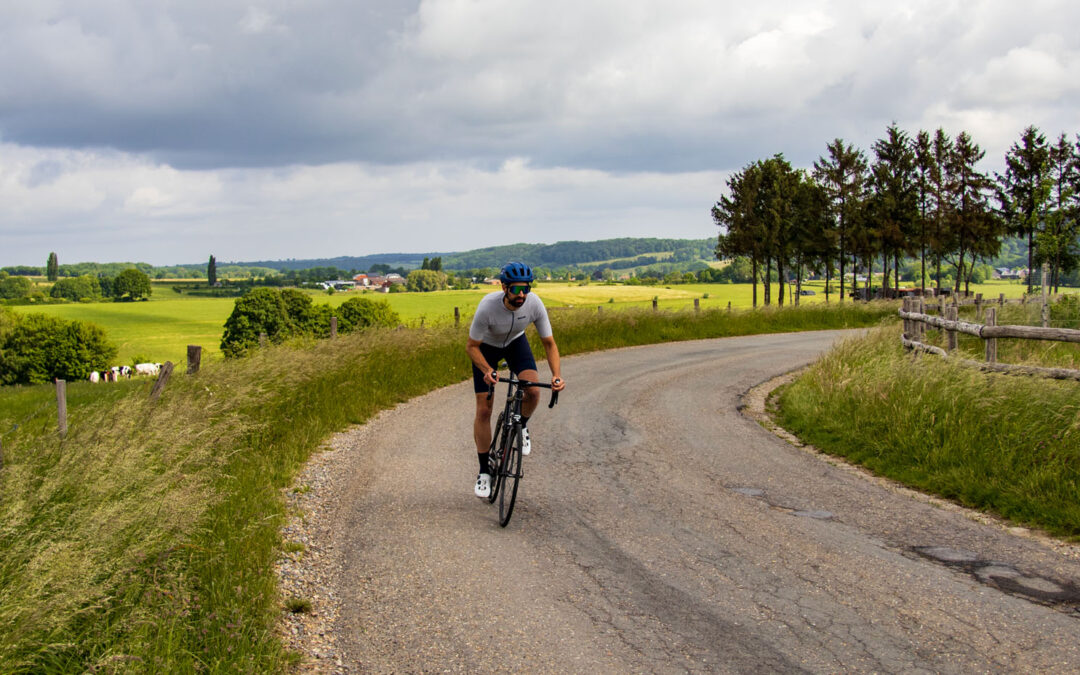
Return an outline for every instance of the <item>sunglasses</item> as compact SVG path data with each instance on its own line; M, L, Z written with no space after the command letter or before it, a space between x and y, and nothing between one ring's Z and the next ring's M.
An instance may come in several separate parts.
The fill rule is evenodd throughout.
M522 294L528 294L532 288L528 285L519 285L515 284L508 287L509 293L513 295Z

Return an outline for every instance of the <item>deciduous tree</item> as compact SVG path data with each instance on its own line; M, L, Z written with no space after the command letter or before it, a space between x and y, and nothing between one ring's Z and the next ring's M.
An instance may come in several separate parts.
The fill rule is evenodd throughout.
M149 298L152 292L151 282L149 276L136 268L128 268L117 275L113 281L112 288L113 297L117 300L128 300L135 301Z

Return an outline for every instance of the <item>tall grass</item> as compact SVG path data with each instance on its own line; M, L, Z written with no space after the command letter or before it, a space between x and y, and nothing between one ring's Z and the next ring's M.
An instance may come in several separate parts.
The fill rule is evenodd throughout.
M897 328L879 328L865 339L849 341L827 355L781 393L778 412L781 424L823 451L848 458L877 473L942 497L1074 540L1080 538L1080 383L984 373L935 356L906 353L900 346ZM1047 347L1013 344L1010 359L1039 363L1029 351ZM999 360L1006 361L999 345Z
M997 351L999 363L1075 369L1080 369L1080 344L1041 340L1015 339L999 339ZM1033 302L1028 304L1008 304L998 309L997 325L1041 326L1041 303ZM1080 329L1080 303L1076 294L1064 296L1050 307L1050 327ZM985 342L981 338L958 333L958 357L982 361L985 357ZM937 329L928 329L926 343L944 348L948 345L945 332ZM973 305L959 308L959 319L980 323ZM936 310L931 306L929 313L936 314Z
M328 434L426 391L468 378L464 326L416 330L378 331L270 348L243 360L207 363L195 378L176 373L159 401L148 400L150 382L73 387L67 438L57 439L51 388L27 387L3 391L3 465L0 475L0 649L1 672L281 672L292 659L273 632L281 607L272 572L285 516L281 491ZM895 304L846 304L842 306L748 312L682 312L561 310L552 314L562 354L663 341L789 330L870 326L895 313ZM18 419L13 431L5 422Z

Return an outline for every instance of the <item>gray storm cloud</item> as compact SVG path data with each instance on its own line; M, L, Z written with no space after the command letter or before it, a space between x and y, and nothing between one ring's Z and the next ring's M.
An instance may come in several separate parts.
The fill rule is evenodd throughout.
M1069 2L791 2L492 0L249 2L95 0L79 3L50 0L0 6L0 227L8 242L21 242L18 262L39 257L31 229L85 231L81 244L89 257L153 225L211 232L243 243L241 220L268 223L286 251L293 216L312 218L343 237L359 222L376 229L355 245L404 248L384 230L443 227L442 250L469 248L473 242L454 243L471 223L527 222L534 241L627 234L710 233L707 207L719 194L724 173L779 151L805 167L838 135L866 149L892 120L907 129L968 130L996 162L1026 124L1037 124L1050 135L1079 132L1080 6ZM704 194L672 212L662 176L675 176ZM525 175L534 190L557 190L558 201L515 190ZM509 205L513 196L535 208L532 221ZM332 195L305 184L314 175L340 190ZM592 191L594 171L606 177L605 190ZM608 211L608 225L582 214ZM363 204L349 198L350 190L369 196ZM552 170L564 171L552 187Z

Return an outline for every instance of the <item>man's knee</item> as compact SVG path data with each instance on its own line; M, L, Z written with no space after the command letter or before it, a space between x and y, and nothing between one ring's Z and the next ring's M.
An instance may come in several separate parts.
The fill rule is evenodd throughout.
M477 420L489 420L492 413L492 402L487 399L486 395L477 396L476 415Z

